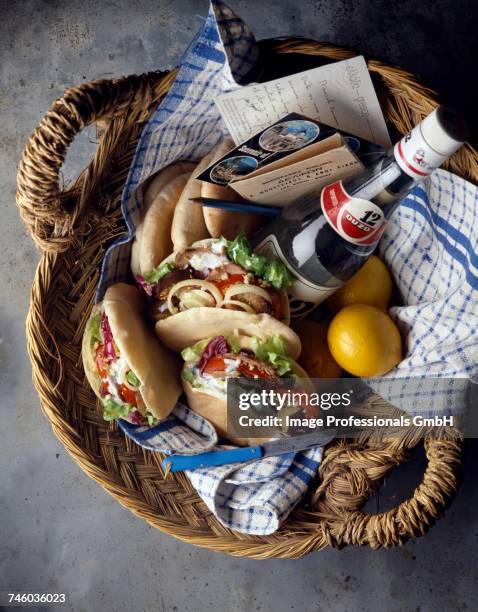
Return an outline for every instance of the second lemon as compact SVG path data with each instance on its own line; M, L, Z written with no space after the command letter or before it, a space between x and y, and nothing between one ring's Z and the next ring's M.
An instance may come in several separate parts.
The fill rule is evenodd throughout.
M398 328L389 316L382 311L370 305L356 304L344 308L334 317L328 329L328 343L331 354L337 363L345 370L351 374L361 377L370 377L383 375L397 365L401 360L402 356L401 337Z
M367 304L385 311L390 302L392 291L392 278L388 269L384 263L373 254L359 271L344 285L333 294L326 302L326 304L331 312L335 313L347 306L353 304Z

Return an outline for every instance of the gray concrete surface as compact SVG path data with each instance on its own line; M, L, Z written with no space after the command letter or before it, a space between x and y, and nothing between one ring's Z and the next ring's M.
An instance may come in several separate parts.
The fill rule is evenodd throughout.
M100 76L114 76L172 66L207 12L207 0L108 1L34 0L11 2L0 0L0 191L1 207L0 306L1 460L0 483L0 590L66 592L69 602L65 609L77 611L130 610L259 610L398 611L476 610L477 583L476 548L478 542L476 444L468 446L468 462L461 491L444 519L424 538L395 550L350 549L318 553L297 561L258 561L235 559L185 545L148 527L110 497L79 469L50 431L30 381L30 366L26 355L24 325L32 279L39 256L20 221L14 203L16 164L25 141L52 101L67 87ZM384 2L360 0L262 0L231 0L231 4L254 28L259 37L298 34L347 45L414 69L449 99L458 100L468 84L462 78L471 66L476 36L474 3L454 0ZM388 481L378 507L394 504L419 478L423 458ZM92 132L76 141L65 169L65 181L81 169L94 148ZM472 108L472 99L460 100L463 108Z

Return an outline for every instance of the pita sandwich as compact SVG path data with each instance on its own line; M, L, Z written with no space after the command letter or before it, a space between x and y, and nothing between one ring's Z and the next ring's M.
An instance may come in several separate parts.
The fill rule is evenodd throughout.
M207 307L241 311L253 314L266 313L288 324L290 319L289 299L285 288L291 276L283 263L276 259L263 255L254 255L244 236L240 235L237 239L231 242L223 238L202 240L183 250L173 253L158 266L143 275L141 286L148 297L150 304L149 310L151 318L158 320L175 317L177 313L199 307Z
M143 317L144 303L139 290L127 284L120 283L110 287L105 294L103 302L95 306L85 329L82 346L82 356L86 376L95 393L102 403L105 421L122 418L136 424L156 424L167 417L172 411L181 392L179 380L180 362L175 354L163 346L147 325Z
M181 375L183 387L191 409L209 421L215 428L219 435L239 445L256 444L260 443L260 439L242 437L228 426L227 403L227 388L228 380L239 378L247 378L272 382L284 378L296 377L307 380L307 374L296 362L294 357L300 352L300 342L292 330L272 319L256 321L244 332L242 326L236 327L237 321L229 320L220 321L209 312L203 312L199 324L206 335L204 339L198 340L184 348L181 353L184 363ZM219 317L225 316L226 312L220 313Z

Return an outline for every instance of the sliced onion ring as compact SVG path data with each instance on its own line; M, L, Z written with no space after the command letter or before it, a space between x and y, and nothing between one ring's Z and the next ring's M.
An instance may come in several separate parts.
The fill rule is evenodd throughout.
M190 289L190 290L179 291L178 297L180 301L180 310L185 310L196 307L212 307L216 306L216 301L212 295L208 292L201 289Z
M232 296L247 293L254 293L265 299L270 303L272 303L272 299L268 291L256 285L248 284L238 283L231 286L226 290L224 298L226 300L232 299Z
M171 314L176 314L179 310L172 304L172 299L177 292L181 289L188 286L194 289L201 288L209 292L214 298L217 304L222 301L222 295L218 288L213 283L200 279L187 279L179 282L172 286L167 297L167 306Z
M256 314L256 312L250 305L245 303L238 300L224 299L219 305L218 303L218 307L224 307L229 305L236 306L241 308L246 312L254 314Z

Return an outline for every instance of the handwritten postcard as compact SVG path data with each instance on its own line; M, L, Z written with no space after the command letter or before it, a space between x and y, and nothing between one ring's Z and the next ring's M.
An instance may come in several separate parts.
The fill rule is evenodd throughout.
M319 122L344 131L384 147L390 146L391 142L383 115L363 55L351 59L333 63L272 81L240 88L219 96L216 102L225 123L236 145L246 141L253 135L290 113L299 113Z

